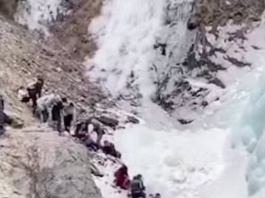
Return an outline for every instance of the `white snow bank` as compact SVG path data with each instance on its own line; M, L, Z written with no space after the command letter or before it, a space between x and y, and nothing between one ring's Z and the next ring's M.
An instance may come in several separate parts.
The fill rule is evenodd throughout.
M186 197L194 198L198 195L200 188L210 183L218 178L224 168L223 150L226 144L228 132L223 130L215 129L207 131L197 131L193 133L189 131L180 132L175 130L167 131L159 131L151 130L148 125L133 126L130 128L125 130L119 131L115 134L115 142L117 146L122 152L125 163L129 165L129 171L131 176L141 173L143 175L147 189L147 192L152 193L158 192L162 193L163 197L172 198L177 197L181 198Z

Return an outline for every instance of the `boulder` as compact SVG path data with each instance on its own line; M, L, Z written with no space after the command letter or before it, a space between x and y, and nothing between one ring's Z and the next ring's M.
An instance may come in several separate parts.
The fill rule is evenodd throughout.
M119 121L117 119L105 116L104 114L103 116L100 116L96 118L105 125L109 126L110 127L114 128L119 125Z
M7 134L6 138L0 139L0 193L0 197L11 198L24 198L29 197L48 198L102 198L101 194L94 182L91 175L91 170L90 157L88 151L83 145L75 143L70 137L60 137L54 132L46 132L39 129L34 130L26 130L22 133L19 131L13 131Z
M140 122L138 119L133 116L128 116L127 118L127 122L135 124L139 124Z

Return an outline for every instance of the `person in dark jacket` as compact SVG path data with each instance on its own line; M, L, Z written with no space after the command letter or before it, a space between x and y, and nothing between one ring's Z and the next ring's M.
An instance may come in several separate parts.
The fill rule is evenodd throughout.
M38 77L36 81L37 82L33 82L28 85L27 89L29 98L30 98L31 101L32 99L32 105L34 115L36 110L37 104L37 99L41 97L42 95L42 91L44 83L44 79L42 77Z
M56 129L61 135L62 131L62 116L63 104L61 100L57 101L53 106L51 112L52 116L52 120L54 123Z
M120 152L117 151L113 143L107 142L109 141L104 141L104 143L102 147L101 148L104 154L105 153L106 155L110 155L117 158L121 158L121 156Z
M73 102L71 102L69 103L66 98L64 98L62 99L64 108L63 109L63 113L64 127L65 131L69 132L70 133L71 126L74 118L74 114L75 108Z
M6 118L4 111L4 100L2 95L0 95L0 136L4 134L5 132L5 125L4 127L5 123L5 116Z
M115 175L114 173L115 178L114 182L116 186L122 188L120 189L128 190L130 186L130 181L128 173L128 169L126 165L122 165L115 173Z
M131 182L130 187L131 193L131 197L134 198L145 198L146 196L145 191L145 187L143 182L142 175L138 175L136 176L135 176Z
M85 141L86 135L87 133L88 135L88 126L89 122L86 120L82 120L84 121L81 121L77 123L75 128L74 137L75 137L83 141Z

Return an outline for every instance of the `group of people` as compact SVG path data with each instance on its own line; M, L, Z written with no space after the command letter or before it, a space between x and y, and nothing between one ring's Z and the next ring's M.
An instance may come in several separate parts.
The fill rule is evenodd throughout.
M37 77L37 79L30 83L27 87L21 86L18 90L18 97L21 102L26 103L32 103L32 112L34 116L41 120L42 123L47 123L56 130L58 131L60 135L64 132L71 134L71 128L74 131L73 136L79 139L83 143L90 149L97 152L100 148L105 154L115 157L120 158L121 156L120 152L117 151L114 145L110 142L105 140L103 144L101 144L102 138L107 131L105 125L101 122L99 118L91 117L78 121L75 120L76 114L76 108L74 103L70 101L65 97L61 97L57 94L43 94L44 79L41 77ZM95 142L91 135L94 131L97 135L97 138Z
M116 186L124 190L129 190L129 191L128 195L133 198L146 198L145 187L144 183L143 182L143 178L141 174L139 174L133 177L131 181L128 172L128 168L127 166L123 164L115 173L114 175L115 179L114 182L115 186ZM160 193L156 193L155 195L151 194L150 193L149 198L161 198L161 197Z
M38 77L34 82L29 84L26 88L21 86L18 90L18 96L21 102L26 103L32 102L32 111L34 115L41 120L41 122L50 124L51 126L61 134L65 131L69 133L73 127L74 131L72 135L83 143L89 149L96 152L99 150L102 150L102 152L115 158L121 158L121 153L117 151L113 143L105 140L101 145L102 137L107 133L107 129L105 123L101 122L99 118L94 117L90 117L78 122L75 121L76 113L76 108L74 103L69 101L66 97L61 97L56 94L43 94L44 78ZM136 175L130 180L128 173L128 169L126 165L122 165L114 174L115 179L114 184L124 190L129 190L129 195L133 198L146 198L145 187L143 181L142 175ZM160 194L158 193L154 195L149 195L149 198L161 198ZM94 131L97 135L96 141L93 140L92 136L91 136ZM0 106L1 109L1 103ZM1 120L1 114L0 117Z

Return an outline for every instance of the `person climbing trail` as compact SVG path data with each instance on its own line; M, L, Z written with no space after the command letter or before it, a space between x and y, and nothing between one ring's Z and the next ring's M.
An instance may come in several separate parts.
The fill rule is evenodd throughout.
M37 105L37 99L41 97L42 95L42 91L44 83L44 79L42 77L38 77L37 80L30 83L27 88L28 94L31 101L32 99L32 110L35 115L35 113Z
M44 123L46 123L49 119L50 121L52 116L51 114L51 110L56 103L56 102L61 100L59 95L51 94L47 95L45 95L38 99L37 102L36 114L39 119Z
M64 108L63 106L63 113L64 127L65 131L69 132L70 133L71 126L74 118L75 107L73 102L71 102L69 103L66 98L63 98L62 100Z
M131 196L133 198L145 198L146 196L145 191L145 187L143 181L142 175L139 174L139 175L133 177L133 181L132 179L130 186Z
M114 182L116 186L122 188L120 189L128 190L130 186L130 181L128 173L128 169L126 165L122 165L115 173L115 175L114 173L115 178Z

